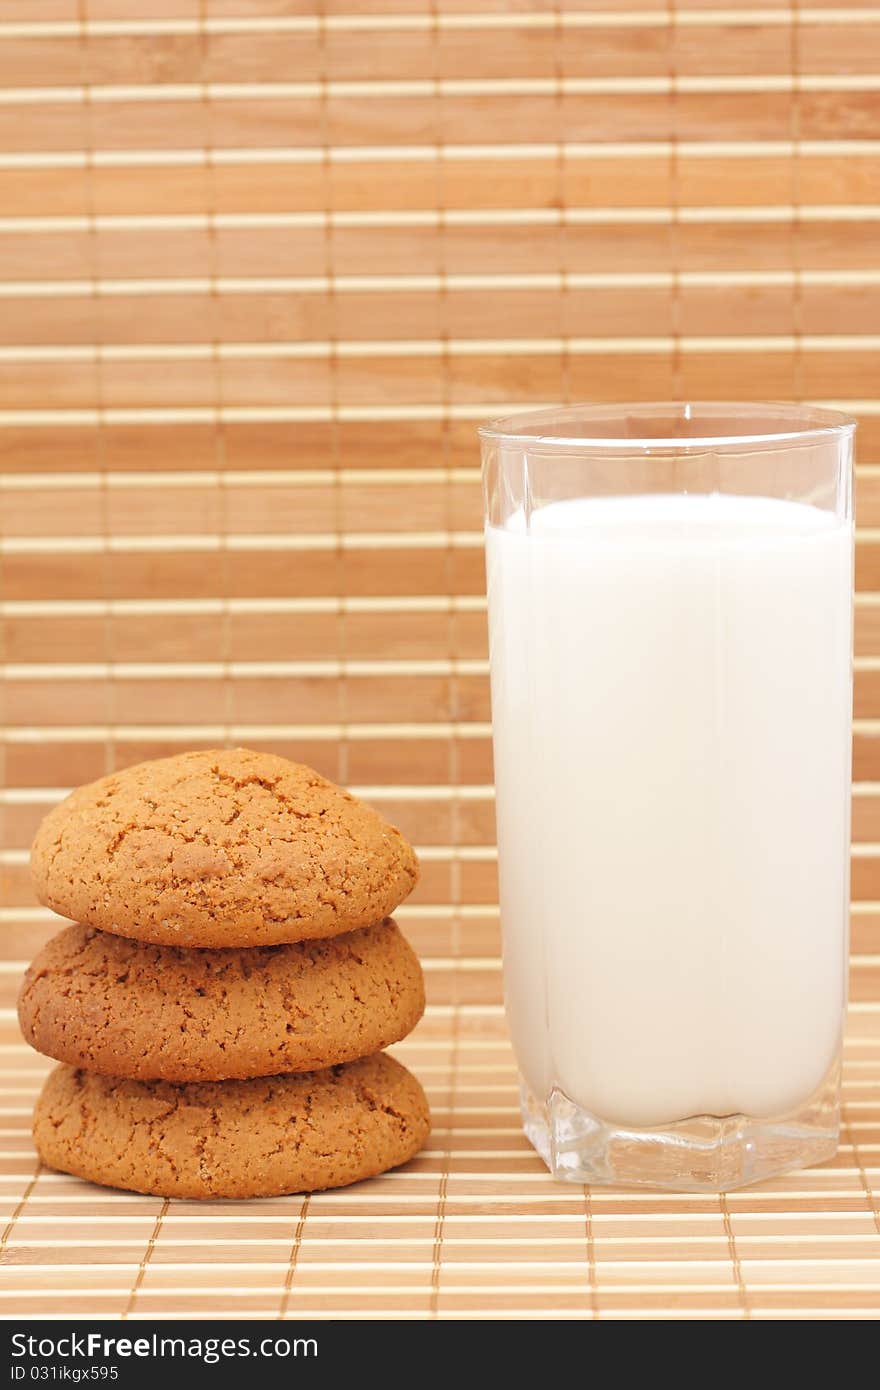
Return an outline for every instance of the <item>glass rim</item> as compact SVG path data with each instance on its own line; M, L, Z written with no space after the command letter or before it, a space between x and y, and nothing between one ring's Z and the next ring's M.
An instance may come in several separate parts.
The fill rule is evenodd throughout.
M481 440L524 445L540 448L640 452L644 450L673 450L678 453L719 447L782 446L853 434L858 424L852 416L835 410L787 402L684 401L678 402L648 402L592 403L524 410L489 420L477 428ZM701 427L693 434L636 433L632 434L589 432L591 422L622 422L627 416L647 418L656 426L657 417ZM564 422L583 423L586 430L562 435L556 431ZM741 417L743 429L730 432L730 423ZM724 423L725 430L710 428L713 417ZM750 416L756 428L749 429Z

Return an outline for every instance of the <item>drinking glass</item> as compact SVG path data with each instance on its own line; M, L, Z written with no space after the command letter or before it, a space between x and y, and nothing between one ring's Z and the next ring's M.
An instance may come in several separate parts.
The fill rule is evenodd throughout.
M691 1190L724 1190L830 1158L838 1144L840 1063L847 980L852 676L852 421L836 413L789 404L589 405L515 415L482 427L493 725L506 1010L519 1068L524 1130L555 1176L588 1183L621 1182Z

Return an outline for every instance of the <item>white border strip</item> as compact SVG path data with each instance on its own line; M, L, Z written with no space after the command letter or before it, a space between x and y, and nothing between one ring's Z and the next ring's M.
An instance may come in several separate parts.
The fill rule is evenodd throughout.
M253 724L155 725L95 725L10 727L0 730L0 744L22 745L119 741L175 741L221 739L289 740L295 738L324 741L344 738L351 741L444 739L453 738L476 740L491 736L491 725L485 722L453 723L440 721L436 723L390 724L359 723L308 725Z
M108 535L6 537L0 540L0 555L25 554L67 554L86 555L120 553L153 553L171 551L193 553L253 552L322 552L336 550L436 550L454 547L477 548L483 545L483 531L461 531L381 532L334 533L201 533L161 535Z
M332 406L233 406L139 407L32 409L0 409L0 427L57 428L124 424L155 425L270 423L359 423L477 421L511 414L512 407L510 401L436 404ZM812 403L852 414L880 415L880 398L852 399L827 398ZM553 400L535 400L529 404L533 410L559 408L561 402Z
M466 97L505 97L583 95L767 94L801 92L880 92L880 74L809 74L781 73L757 76L735 75L694 76L690 75L591 78L577 77L506 78L440 78L341 80L289 82L206 82L107 84L0 88L0 106L95 104L244 100L295 100Z
M172 361L373 359L398 356L412 358L494 355L542 356L566 353L576 356L668 353L674 349L706 353L721 352L880 351L880 334L804 334L687 336L658 335L642 337L613 335L594 337L399 339L197 343L165 343L96 345L0 346L0 363L75 362L79 363Z
M368 469L271 469L218 471L214 469L199 471L176 470L158 471L124 471L53 473L0 473L0 490L73 489L103 487L125 490L148 488L200 488L204 489L329 486L338 483L355 486L418 484L480 483L480 470L478 466L445 469L442 465L436 468Z
M400 800L419 801L444 800L493 801L495 794L494 783L389 784L356 785L348 788L353 794L370 801ZM4 787L0 786L0 805L38 805L49 804L62 800L73 791L74 787ZM874 798L880 795L880 783L854 782L852 788L854 798ZM853 911L863 914L880 913L880 900L859 902L853 905ZM427 905L407 908L413 913L430 915L433 909ZM490 912L497 911L497 907L489 907ZM162 726L157 726L157 732L161 734Z
M0 24L0 38L41 38L264 33L377 33L400 31L416 32L527 29L667 28L671 22L666 10L624 10L586 12L561 9L546 13L490 12L418 14L343 14L222 17L207 15L198 19L175 18L62 21L12 21ZM788 27L794 24L868 25L880 21L879 9L811 7L796 10L774 7L747 9L733 7L719 10L683 9L674 11L674 25L684 27L773 24Z
M354 678L361 677L488 676L490 662L485 658L384 659L343 659L284 661L249 661L159 662L5 663L0 669L0 674L6 682L54 682L74 680L104 681L121 680L217 680L225 678L249 679L311 677ZM856 671L880 672L880 657L856 658L853 665Z
M450 484L479 487L482 473L479 466L446 468L441 464L436 467L416 468L267 469L218 471L212 468L201 470L121 471L0 473L0 491L87 491L95 488L124 491L190 489L225 493L226 489L258 490L263 489L327 487L339 484L356 489L377 486L433 486L442 491ZM858 463L855 469L857 479L864 482L880 480L880 464ZM246 611L262 611L263 599L234 601L253 606ZM430 603L461 603L462 599L452 595L449 601L430 599ZM290 601L285 599L267 599L265 603L283 605ZM861 601L870 603L871 595L860 595ZM0 613L4 605L0 598ZM288 611L280 606L276 611Z
M0 540L0 554L91 554L184 552L189 553L256 552L323 552L335 550L440 550L449 548L480 549L484 543L483 530L463 531L296 533L211 534L42 536L15 537ZM862 527L856 533L856 546L880 542L880 528ZM864 665L872 659L866 657L858 659Z
M7 663L1 667L3 679L10 682L72 680L139 680L172 679L214 680L230 677L242 679L305 677L352 677L487 676L488 659L447 658L410 660L310 660L288 661L136 662L39 663Z
M0 168L57 168L183 166L306 164L336 164L386 162L395 164L443 161L556 159L560 156L570 159L668 158L673 151L680 157L700 159L802 157L871 157L880 150L880 139L829 139L825 140L707 141L629 141L522 143L311 146L257 146L133 149L98 149L83 151L0 152Z
M880 219L880 205L868 202L851 204L785 204L657 206L612 206L548 208L530 207L508 208L396 209L255 213L214 213L66 215L0 217L0 234L150 230L189 230L371 228L431 228L501 226L566 226L618 224L653 225L735 223L785 223L795 219L802 221L875 221Z
M488 801L494 800L494 786L490 784L376 784L352 786L348 789L355 795L367 800L408 800L412 801L455 800ZM40 805L62 800L72 792L73 787L22 787L8 788L0 787L0 804L13 805ZM420 913L431 910L423 907L414 910Z
M289 614L294 613L347 615L407 612L447 614L462 612L485 612L487 604L484 595L448 596L265 598L254 599L226 598L205 599L33 600L0 600L0 617L52 617L63 616L126 617L181 615Z
M880 284L880 269L837 270L785 269L770 271L596 272L503 273L497 274L470 273L410 275L199 277L146 277L134 280L113 278L0 281L0 298L147 296L162 294L258 294L270 292L358 293L429 291L455 292L460 291L536 289L559 290L574 289L708 287L872 286Z

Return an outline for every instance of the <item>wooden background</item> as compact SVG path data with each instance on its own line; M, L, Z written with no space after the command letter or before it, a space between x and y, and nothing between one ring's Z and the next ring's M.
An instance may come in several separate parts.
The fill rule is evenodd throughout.
M38 819L64 788L144 757L231 740L290 753L362 791L397 820L423 851L424 880L406 915L438 1004L500 999L483 576L476 422L499 407L574 399L759 397L823 400L860 415L854 950L880 950L874 899L880 899L880 738L880 437L880 9L514 4L491 0L387 0L319 5L278 0L5 0L0 5L0 586L2 596L4 941L21 956L48 930L30 896L23 853ZM871 987L867 960L855 990Z
M191 746L236 742L292 754L361 792L400 824L422 852L424 881L400 916L426 964L430 1002L421 1075L455 1075L459 1046L472 1045L471 1108L502 1082L509 1145L521 1144L503 1041L476 422L500 408L532 402L697 397L813 399L859 415L853 922L855 1055L873 1066L880 956L880 8L643 0L545 4L474 0L0 0L0 827L6 1036L20 964L55 928L28 888L25 851L38 820L65 789L112 768ZM15 1276L49 1312L93 1289L89 1311L167 1310L145 1274L157 1204L146 1203L130 1269L71 1290L43 1268ZM867 1111L835 1176L842 1207L880 1231L869 1180L880 1131ZM442 1264L435 1227L424 1291L389 1295L395 1308L537 1307L537 1295L469 1303ZM735 1258L711 1298L695 1274L675 1307L770 1316ZM23 1206L36 1181L18 1159L2 1242L15 1264L33 1262ZM631 1305L597 1302L594 1247L574 1293L563 1280L541 1307L599 1311ZM25 1145L31 1062L9 1040L9 1101ZM428 1216L447 1201L455 1158L448 1138ZM712 1235L727 1262L738 1229L712 1207ZM289 1298L302 1240L279 1276L283 1308L311 1308ZM848 1265L852 1306L878 1306ZM186 1307L224 1308L215 1289Z

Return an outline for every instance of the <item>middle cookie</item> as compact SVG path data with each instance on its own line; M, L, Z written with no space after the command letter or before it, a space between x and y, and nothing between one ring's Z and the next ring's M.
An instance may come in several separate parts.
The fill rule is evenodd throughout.
M48 942L27 971L19 998L19 1019L26 1040L39 1052L76 1067L118 1077L179 1082L224 1080L317 1070L369 1055L408 1035L424 1011L424 985L419 961L393 921L389 921L332 938L277 946L212 950L148 945L79 925L67 927Z

